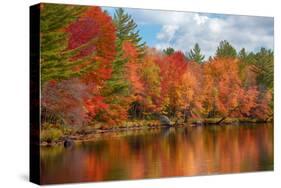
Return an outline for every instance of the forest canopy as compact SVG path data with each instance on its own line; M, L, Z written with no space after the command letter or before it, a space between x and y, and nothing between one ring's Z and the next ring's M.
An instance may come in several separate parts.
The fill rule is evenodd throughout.
M273 118L273 68L274 54L271 49L262 48L256 52L248 51L244 48L240 50L234 48L230 42L223 40L219 43L215 54L208 59L203 55L198 42L187 53L171 48L160 50L150 47L144 42L139 32L137 24L132 17L121 8L117 9L113 17L99 7L93 7L47 4L41 4L40 8L41 12L40 34L41 48L41 96L42 104L41 118L42 124L57 124L62 126L77 127L96 125L111 127L124 125L127 121L148 120L156 119L160 115L164 115L172 119L186 123L193 119L202 120L209 118L218 118L217 124L228 118L246 118L267 121Z

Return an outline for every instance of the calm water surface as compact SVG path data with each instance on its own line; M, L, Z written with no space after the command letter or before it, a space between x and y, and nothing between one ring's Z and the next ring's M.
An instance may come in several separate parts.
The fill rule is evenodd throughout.
M203 126L183 128L138 130L114 133L106 133L99 135L92 141L76 144L74 147L65 149L61 146L49 147L41 147L41 180L42 184L76 182L148 178L154 178L172 176L186 176L212 174L231 173L257 171L273 170L273 128L272 124L258 124L256 125L238 125L216 126Z

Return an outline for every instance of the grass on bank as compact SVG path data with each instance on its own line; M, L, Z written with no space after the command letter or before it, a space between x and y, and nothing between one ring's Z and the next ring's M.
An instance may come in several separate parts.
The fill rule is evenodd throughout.
M150 128L159 128L161 123L157 120L133 120L125 122L121 125L110 126L99 123L94 123L87 126L83 126L79 128L72 128L56 124L52 124L44 123L42 126L40 138L41 143L45 143L50 144L56 143L62 140L64 137L74 135L84 135L101 132L106 130L110 130L114 131L130 129L135 129L139 128L143 129ZM221 118L191 118L186 124L181 120L178 121L172 118L172 122L174 125L176 121L178 125L202 125L215 124L220 121ZM264 121L258 119L242 118L227 118L220 124L230 124L253 123L260 123Z

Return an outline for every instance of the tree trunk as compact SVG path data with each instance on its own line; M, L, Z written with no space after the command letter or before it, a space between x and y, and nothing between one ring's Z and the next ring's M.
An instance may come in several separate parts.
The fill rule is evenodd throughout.
M237 109L238 108L240 107L238 106L236 106L236 107L229 111L229 113L225 116L221 118L218 122L215 123L218 124L219 124L223 122L227 117L231 115L231 113Z
M219 124L223 122L227 117L224 117L220 119L216 124Z
M192 113L190 108L185 108L184 111L184 123L187 123L189 118L192 116Z
M266 123L271 117L272 119L273 115L273 114L270 114L265 120Z

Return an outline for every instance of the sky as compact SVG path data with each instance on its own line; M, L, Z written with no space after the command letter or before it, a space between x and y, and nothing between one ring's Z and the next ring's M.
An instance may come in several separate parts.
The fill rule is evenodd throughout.
M274 47L274 19L271 17L245 16L219 14L184 12L171 11L151 10L124 8L125 11L130 14L138 26L138 29L142 38L147 44L150 47L154 47L160 50L162 50L168 47L172 47L177 50L187 52L194 47L195 43L199 44L201 51L205 56L207 58L214 55L217 47L220 41L225 40L229 41L238 51L243 47L248 51L257 51L262 47L273 49ZM109 12L112 17L114 13L114 8L104 7L103 9Z

